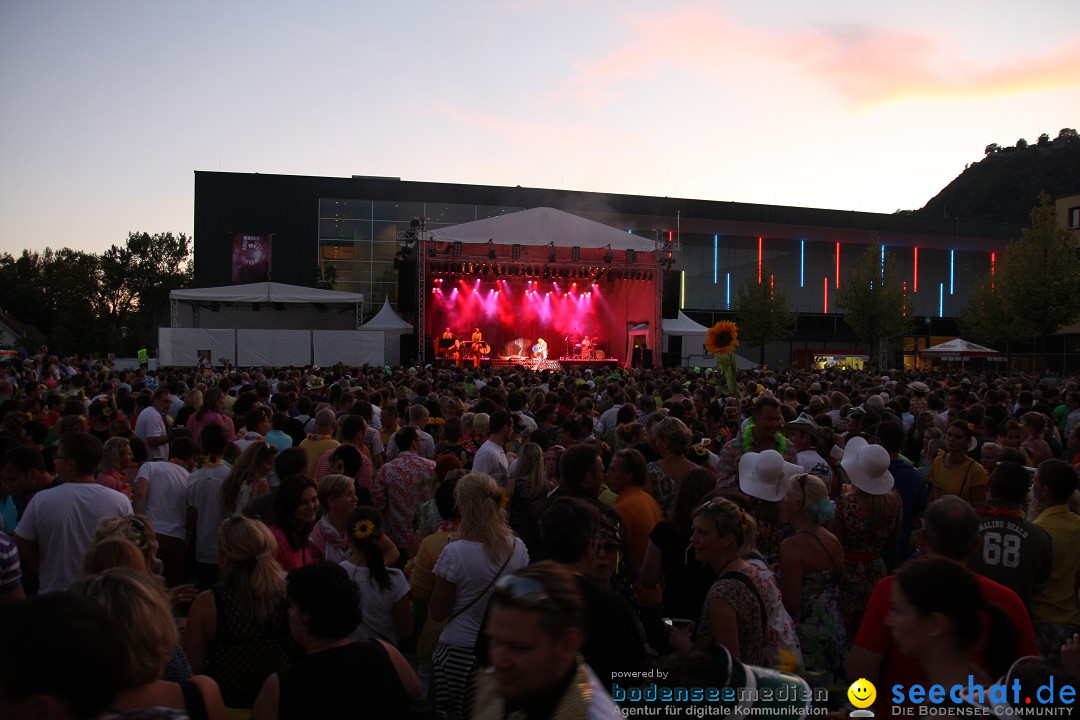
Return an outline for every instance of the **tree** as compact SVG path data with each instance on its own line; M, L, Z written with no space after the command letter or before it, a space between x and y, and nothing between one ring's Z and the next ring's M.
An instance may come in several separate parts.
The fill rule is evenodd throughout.
M316 282L315 287L322 289L333 290L337 280L337 271L335 265L319 265L316 269Z
M1038 338L1054 332L1080 317L1080 264L1076 260L1077 244L1069 230L1058 224L1053 203L1048 193L1044 192L1040 194L1039 204L1031 210L1031 226L1023 230L1020 238L1006 249L1000 269L997 290L1002 296L1004 316L1012 319L1024 338Z
M1039 135L1037 143L1038 146L1043 147L1050 145L1050 138L1047 133L1043 133Z
M904 299L901 283L895 274L893 254L887 252L883 263L878 248L870 246L863 254L856 266L848 272L847 277L836 295L836 305L845 310L845 320L860 339L877 348L879 366L883 368L888 366L890 344L912 331L912 322L904 315Z
M736 311L740 337L745 344L759 347L759 363L764 364L765 345L769 342L783 340L790 336L795 320L785 291L769 282L771 275L767 264L763 264L762 269L763 282L758 283L755 278L749 278L737 289Z
M1024 149L1028 147L1028 143L1025 138L1020 138L1016 143L1016 147L1019 149Z
M1064 140L1075 139L1078 137L1078 133L1076 129L1070 128L1063 128L1059 131L1058 138L1060 140Z
M999 152L1000 148L997 143L991 143L986 146L984 150L984 155L990 155Z
M959 318L962 332L966 338L992 346L1024 339L1023 330L1016 326L1015 320L1005 309L1003 296L998 290L996 279L988 275L973 290Z

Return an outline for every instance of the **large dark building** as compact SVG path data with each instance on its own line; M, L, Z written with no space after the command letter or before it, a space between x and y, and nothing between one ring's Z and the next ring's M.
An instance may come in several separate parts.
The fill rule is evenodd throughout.
M414 218L425 218L428 230L537 207L551 207L672 245L679 288L668 292L688 316L706 325L731 314L739 285L750 278L784 286L798 316L792 340L767 347L766 361L771 364L805 363L812 355L867 353L837 314L833 300L847 273L869 248L892 257L915 329L904 345L903 363L914 362L914 350L958 335L956 319L974 285L993 270L1008 242L1020 236L1020 226L896 215L738 203L527 188L412 182L376 177L330 178L211 172L195 172L195 280L197 287L223 285L237 281L236 253L254 237L266 245L272 281L312 286L329 271L335 276L334 289L363 293L368 314L377 310L387 296L399 308L399 276L394 260ZM756 359L756 349L745 352Z

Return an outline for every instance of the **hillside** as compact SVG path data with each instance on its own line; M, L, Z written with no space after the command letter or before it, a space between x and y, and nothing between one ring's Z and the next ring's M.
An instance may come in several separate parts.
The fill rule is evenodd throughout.
M1037 204L1039 193L1045 189L1054 198L1080 193L1080 141L1075 130L1064 129L1055 141L1043 136L1038 143L1025 146L1000 147L995 144L988 146L985 158L972 164L913 215L940 218L944 217L1018 224L1028 224L1030 210Z

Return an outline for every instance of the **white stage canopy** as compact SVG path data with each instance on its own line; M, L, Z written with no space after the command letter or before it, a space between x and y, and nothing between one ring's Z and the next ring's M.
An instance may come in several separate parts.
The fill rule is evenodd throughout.
M490 240L499 245L510 245L514 244L538 246L554 242L557 247L606 248L609 244L614 251L632 249L638 252L653 252L657 248L651 239L626 232L613 227L548 207L540 207L438 229L431 233L431 240L438 243L452 242L473 243L486 243Z
M226 360L235 366L236 362L235 331L231 329L173 328L159 328L158 363L162 366L190 367L198 365L198 350L211 350L211 363L216 367Z
M308 329L314 328L348 330L358 329L364 295L321 289L264 282L251 284L177 290L170 292L172 328L189 328Z
M340 362L351 366L374 365L384 365L386 352L384 345L384 336L382 332L317 330L312 332L313 364L319 366L329 366Z
M238 352L238 366L306 367L312 364L311 331L303 330L261 330L239 329L236 336Z
M400 318L391 307L387 298L379 312L361 327L361 331L373 336L378 335L385 350L384 359L378 364L386 364L395 365L400 364L400 336L413 332L413 328L410 324Z

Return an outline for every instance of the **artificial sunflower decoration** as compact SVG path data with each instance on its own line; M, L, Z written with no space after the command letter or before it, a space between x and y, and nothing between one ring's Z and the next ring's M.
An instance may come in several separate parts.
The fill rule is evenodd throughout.
M353 536L360 540L364 540L372 536L375 531L375 524L370 520L364 519L356 522L353 527Z
M738 336L738 329L736 323L729 321L720 321L708 330L705 337L705 349L711 354L716 356L733 354L739 345Z

